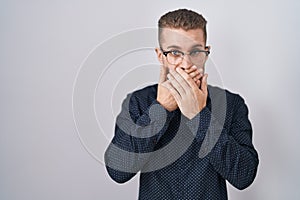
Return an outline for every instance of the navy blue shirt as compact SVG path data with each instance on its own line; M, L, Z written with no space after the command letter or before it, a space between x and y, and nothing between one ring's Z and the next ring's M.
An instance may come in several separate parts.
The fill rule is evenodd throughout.
M156 101L157 91L157 83L129 94L122 104L122 109L116 120L115 133L111 143L105 153L105 161L107 170L111 178L119 183L124 183L131 179L137 172L141 171L140 177L139 200L176 199L227 200L226 180L238 189L244 189L252 183L256 175L258 163L258 155L252 143L252 128L248 116L248 110L243 99L238 95L216 87L208 86L208 95L206 107L197 115L193 119L189 119L182 115L179 108L171 112L167 111Z

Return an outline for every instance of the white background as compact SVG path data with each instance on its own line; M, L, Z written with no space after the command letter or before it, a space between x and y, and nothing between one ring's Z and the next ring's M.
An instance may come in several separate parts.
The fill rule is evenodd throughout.
M112 36L131 29L147 27L155 27L160 16L170 10L186 7L202 13L208 21L208 42L212 47L212 57L220 72L224 87L242 95L250 109L250 116L254 130L254 143L259 153L260 163L257 177L254 183L244 191L239 191L229 186L229 196L231 200L242 199L276 200L283 199L299 199L300 137L298 128L299 120L299 74L300 30L299 1L294 0L276 1L257 0L247 1L234 0L222 1L181 1L177 0L169 1L114 1L78 1L44 1L31 1L1 0L0 5L0 127L0 199L6 200L71 199L75 200L114 199L137 199L138 177L123 185L116 184L108 176L103 165L92 157L82 145L76 131L72 111L72 96L73 84L80 66L92 49ZM105 134L112 138L114 120L108 123L111 131ZM148 74L151 80L157 80L157 74ZM119 104L123 97L119 95L113 106ZM101 115L112 115L112 113L97 113ZM111 79L120 79L112 74Z

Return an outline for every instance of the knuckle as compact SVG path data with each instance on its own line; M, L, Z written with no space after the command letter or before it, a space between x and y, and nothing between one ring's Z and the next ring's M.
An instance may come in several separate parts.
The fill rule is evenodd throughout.
M190 82L191 81L193 81L193 79L189 76L185 79Z

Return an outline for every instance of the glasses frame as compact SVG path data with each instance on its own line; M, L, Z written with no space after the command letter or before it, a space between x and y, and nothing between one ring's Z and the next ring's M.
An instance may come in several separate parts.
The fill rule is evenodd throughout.
M166 51L163 50L161 46L160 48L163 54L166 58L169 64L174 65L174 64L169 62L167 56L168 54L174 51L174 50ZM178 63L178 64L182 62L184 58L185 55L189 55L190 57L190 52L184 52L177 50L175 51L178 51L182 53L181 58L181 62ZM207 57L210 53L210 51L208 50L198 50L196 51L203 52L206 54ZM205 48L209 48L207 45Z

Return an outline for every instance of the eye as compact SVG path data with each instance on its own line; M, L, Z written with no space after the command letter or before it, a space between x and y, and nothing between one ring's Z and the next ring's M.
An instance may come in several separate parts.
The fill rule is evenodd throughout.
M171 50L170 52L172 56L182 56L183 54L183 53L177 50Z
M190 52L190 56L197 56L203 51L198 50L194 50Z

